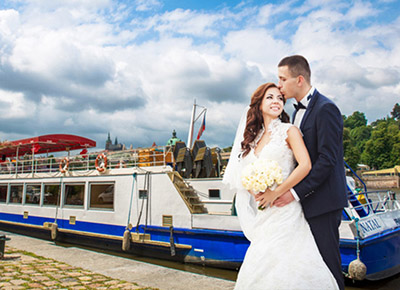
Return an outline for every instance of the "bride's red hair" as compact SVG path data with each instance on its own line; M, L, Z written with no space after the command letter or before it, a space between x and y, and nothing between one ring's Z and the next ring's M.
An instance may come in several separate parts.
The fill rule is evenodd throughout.
M251 148L251 143L254 141L262 127L264 122L262 112L260 108L261 104L266 92L270 88L278 88L274 83L265 83L257 88L253 94L251 98L250 107L248 111L247 116L246 127L243 135L244 139L241 143L243 154L242 156L244 157L250 152ZM290 120L288 114L283 110L279 118L283 123L289 123ZM286 101L284 98L284 104Z

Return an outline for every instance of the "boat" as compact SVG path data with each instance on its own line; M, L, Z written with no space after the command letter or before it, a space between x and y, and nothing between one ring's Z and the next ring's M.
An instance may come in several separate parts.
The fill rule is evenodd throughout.
M227 157L219 148L208 148L203 140L196 140L190 148L183 142L177 142L173 145L113 151L88 152L97 145L95 141L75 135L55 134L2 143L0 147L1 162L0 167L0 229L55 241L77 244L140 255L230 269L239 269L249 244L242 232L233 206L236 193L222 184L222 176ZM343 273L349 278L357 280L378 280L400 273L400 206L393 192L369 192L365 189L357 191L353 179L348 179L349 205L343 212L343 219L340 229L340 247Z
M348 198L349 202L347 207L343 211L342 223L340 229L340 248L343 273L348 277L357 280L381 280L395 275L400 272L400 204L397 199L395 192L388 190L378 190L368 191L365 182L357 175L345 161L345 165L354 178L347 177ZM356 189L354 177L356 178L362 186ZM362 267L360 271L360 263Z
M188 174L189 161L191 154L181 141L174 145L124 150L113 152L86 152L97 145L94 141L79 136L63 134L36 137L4 143L0 147L0 155L4 161L0 163L0 229L60 241L117 250L123 249L129 253L235 269L239 267L249 243L242 233L236 216L231 214L233 193L222 186L221 180L213 164L213 160L218 163L217 151L206 147L204 142L200 140L194 142L196 157L192 161L195 178L182 178ZM49 154L65 150L66 154L58 157ZM71 149L80 151L76 154L71 154Z

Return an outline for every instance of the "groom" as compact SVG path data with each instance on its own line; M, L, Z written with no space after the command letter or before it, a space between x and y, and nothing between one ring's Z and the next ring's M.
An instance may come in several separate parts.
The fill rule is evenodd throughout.
M340 289L344 289L344 280L341 269L341 260L339 248L339 232L338 228L341 222L342 209L347 205L345 185L345 174L343 162L343 148L342 144L343 124L341 113L337 107L332 101L321 94L310 83L311 72L308 62L303 56L294 55L283 58L278 65L279 87L286 99L295 98L297 102L293 122L301 131L312 162L312 170L301 182L274 202L275 206L282 207L296 199L301 202L305 216L310 225L311 229L320 252L324 260L336 279Z

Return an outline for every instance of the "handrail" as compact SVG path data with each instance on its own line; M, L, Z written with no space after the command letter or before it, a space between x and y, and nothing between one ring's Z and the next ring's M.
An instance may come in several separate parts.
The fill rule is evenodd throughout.
M344 163L347 168L358 178L363 185L364 186L364 190L366 193L367 189L366 184L364 182L357 174L348 164L344 159L343 161Z
M349 196L357 198L357 196L364 196L365 200L357 205L352 204L352 208L358 213L361 209L364 210L368 209L368 215L383 212L391 211L396 210L400 210L400 204L396 198L395 193L391 191L381 190L365 192L353 193Z
M175 162L172 150L170 146L160 146L158 147L144 148L105 152L104 151L87 153L84 155L76 155L68 157L69 167L69 171L85 171L96 170L95 164L95 160L98 155L102 153L106 154L108 162L107 169L114 169L124 167L137 167L160 166L173 165ZM65 156L47 157L38 157L26 156L14 161L10 161L10 160L0 163L0 175L5 174L23 174L49 172L58 172L60 162L67 157Z

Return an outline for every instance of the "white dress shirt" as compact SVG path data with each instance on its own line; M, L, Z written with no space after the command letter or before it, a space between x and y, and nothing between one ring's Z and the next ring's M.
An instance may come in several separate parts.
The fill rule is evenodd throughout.
M296 114L294 119L293 123L296 127L300 128L300 125L306 111L306 109L299 109ZM310 90L300 101L300 103L301 103L306 107L307 107L311 99L312 98L308 98L308 96L312 96L315 90L314 86L313 88L312 86Z
M293 124L300 129L300 125L303 118L305 114L306 110L307 109L299 109L296 114L294 118ZM300 101L300 103L301 103L307 108L308 105L311 99L307 97L313 95L315 91L315 87L312 86L310 90L308 92ZM293 188L290 189L290 190L292 194L296 201L299 201L300 199L297 194Z

